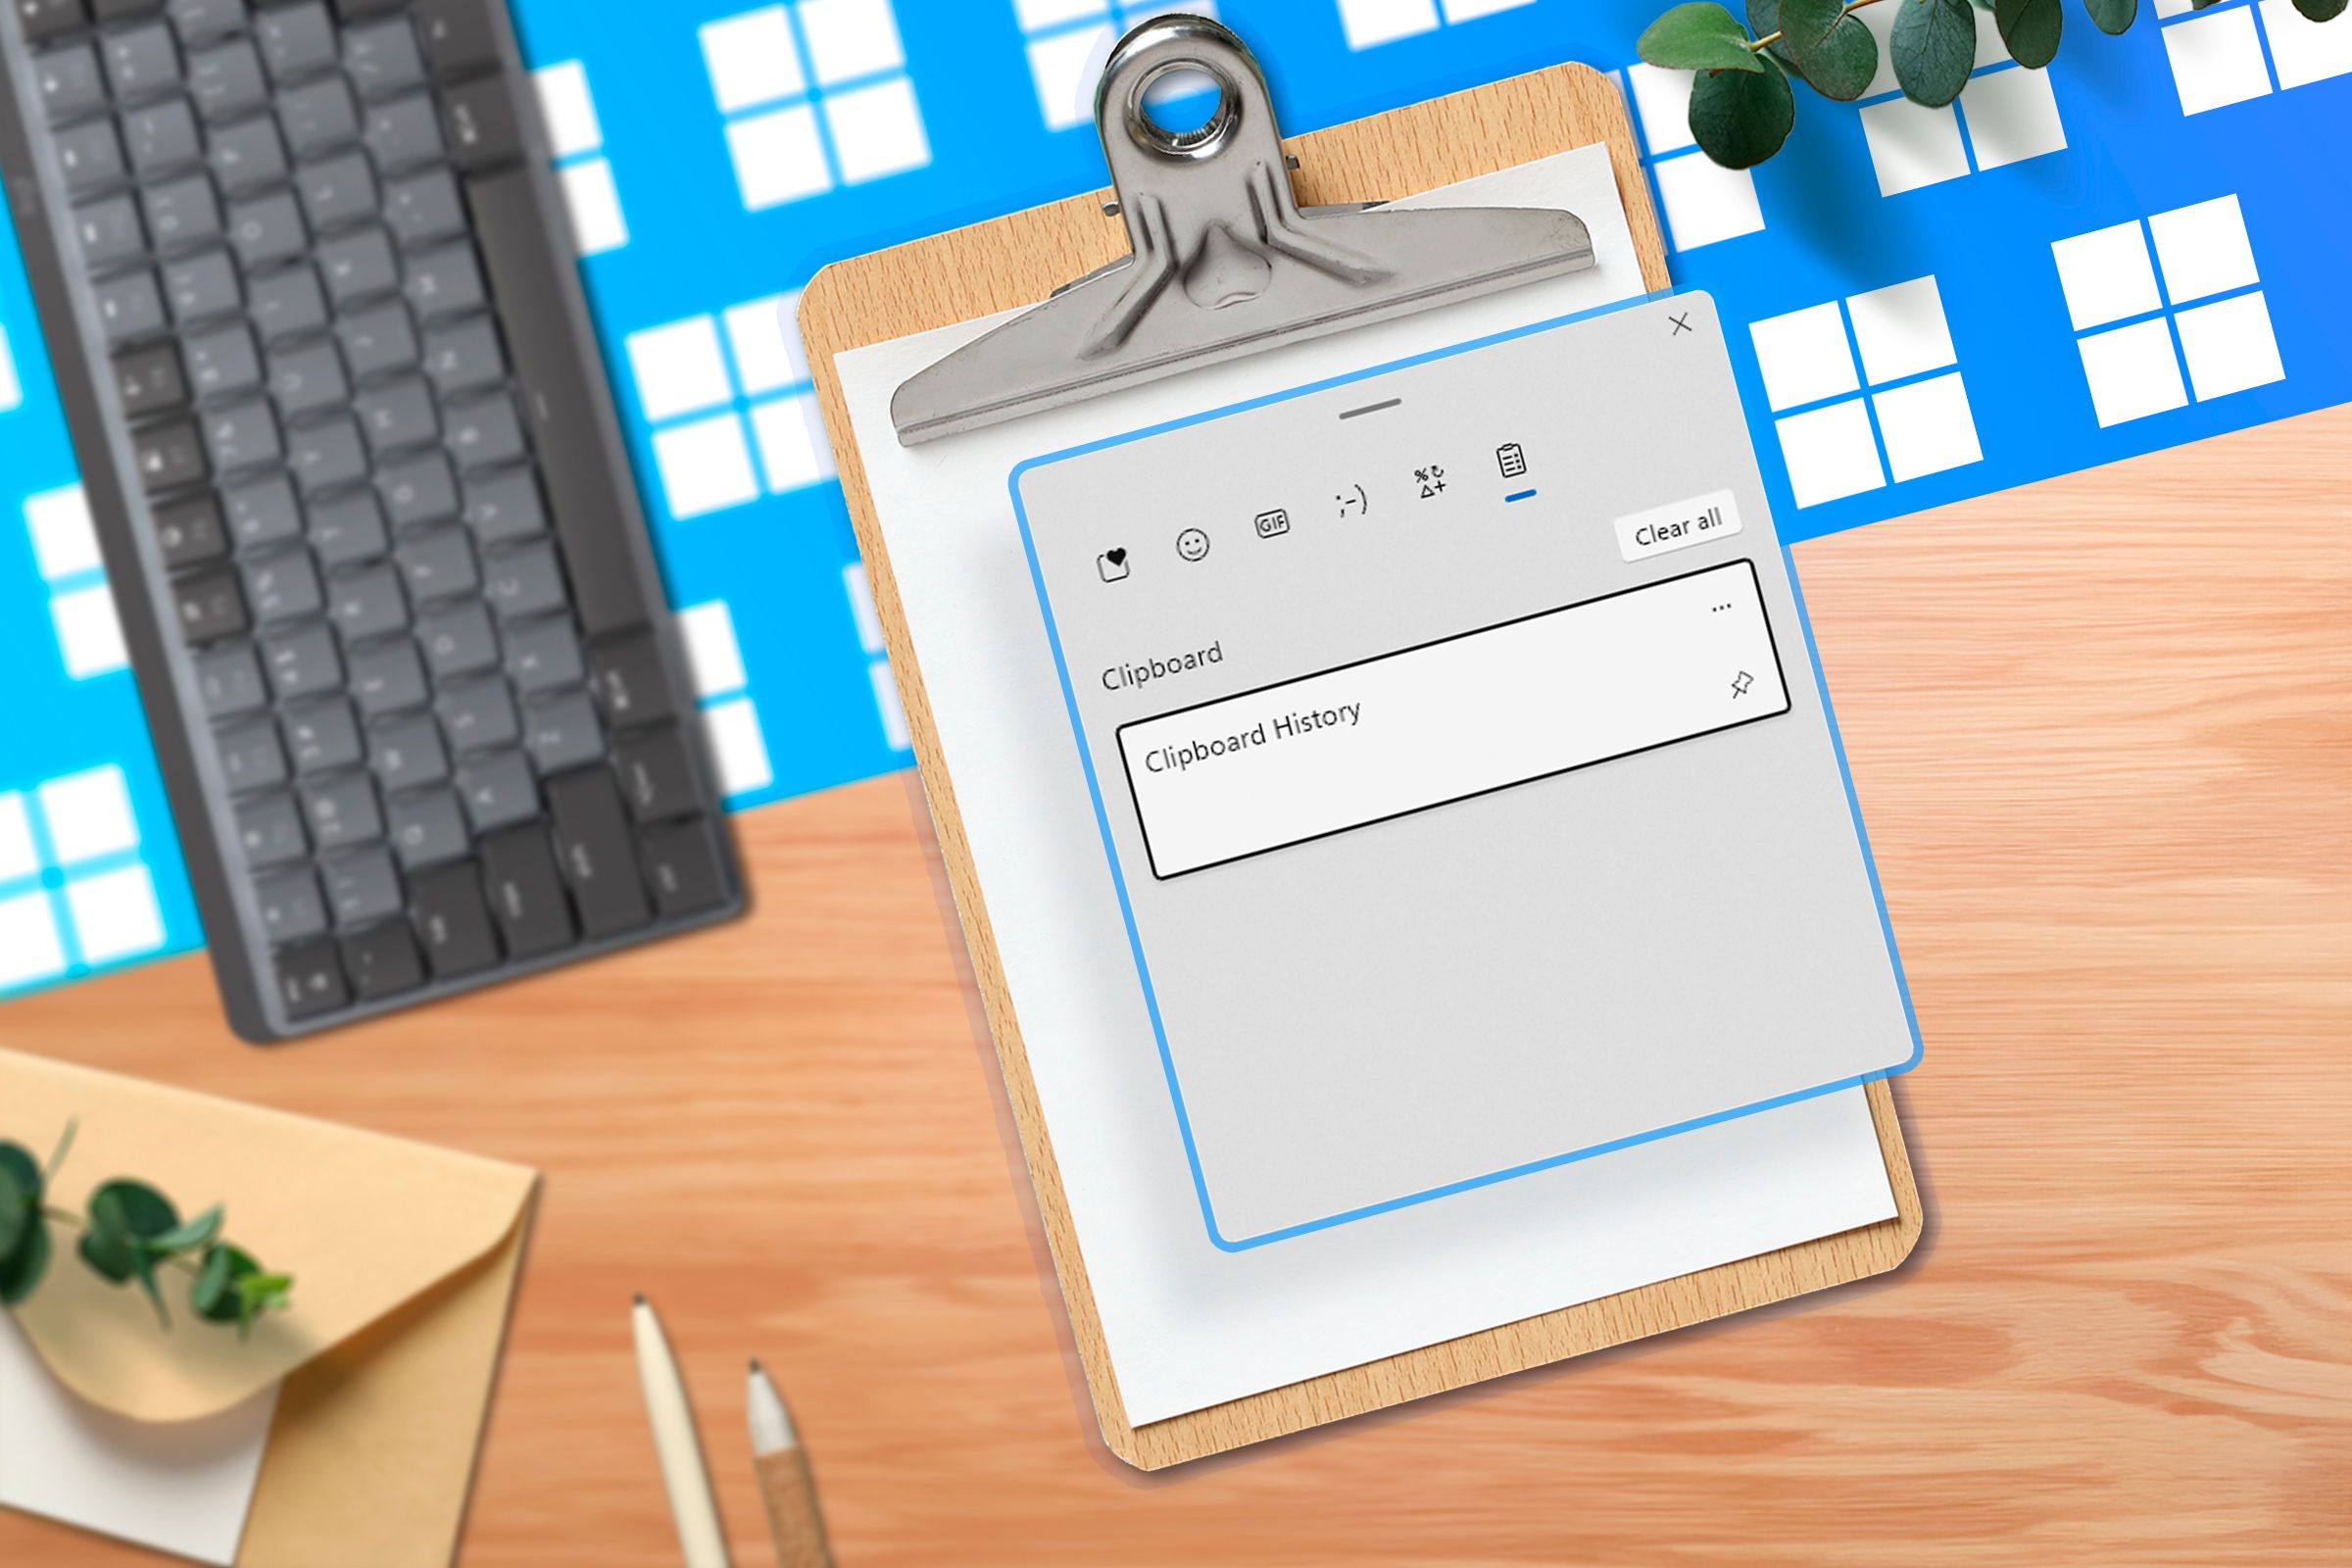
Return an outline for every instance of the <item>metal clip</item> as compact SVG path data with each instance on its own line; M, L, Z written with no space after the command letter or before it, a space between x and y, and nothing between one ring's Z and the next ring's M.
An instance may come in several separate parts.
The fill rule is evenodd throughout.
M1569 212L1535 209L1300 208L1296 201L1262 72L1241 39L1217 22L1190 15L1161 15L1140 24L1113 48L1097 91L1096 121L1134 254L1090 274L903 383L892 399L892 419L905 446L977 429L1246 355L1589 268L1594 259L1586 223ZM1144 97L1161 79L1180 70L1204 74L1218 89L1217 106L1198 128L1173 133L1152 120Z

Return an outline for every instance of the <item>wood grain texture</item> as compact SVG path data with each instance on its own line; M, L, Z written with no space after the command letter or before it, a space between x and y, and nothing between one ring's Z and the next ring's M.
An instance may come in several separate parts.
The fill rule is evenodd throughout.
M811 368L901 690L986 1017L992 1027L1048 1244L1068 1304L1071 1332L1105 1441L1117 1455L1149 1471L1664 1332L1896 1267L1921 1235L1922 1213L1888 1089L1867 1090L1898 1212L1891 1220L1365 1364L1139 1428L1126 1417L994 936L891 564L851 430L834 359L846 351L1040 301L1055 286L1128 253L1124 229L1103 212L1105 190L826 268L806 289L801 312ZM1549 69L1292 140L1303 204L1355 202L1430 189L1582 146L1606 145L1646 285L1665 287L1667 267L1622 99L1609 79L1573 64Z
M656 1295L695 1393L739 1568L771 1562L743 1424L743 1356L760 1354L791 1398L844 1568L959 1563L1107 1564L2182 1565L2341 1565L2352 1529L2352 500L2341 481L2352 410L2338 410L1802 546L1797 560L1929 1045L1899 1095L1934 1224L1896 1274L1145 1478L1102 1452L1068 1344L919 804L899 777L750 813L739 826L760 902L752 921L312 1044L259 1053L226 1033L200 957L173 960L0 1007L10 1046L533 1164L549 1174L467 1530L466 1568L635 1568L677 1559L636 1389L626 1310L633 1289ZM0 1511L0 1564L123 1568L155 1558Z

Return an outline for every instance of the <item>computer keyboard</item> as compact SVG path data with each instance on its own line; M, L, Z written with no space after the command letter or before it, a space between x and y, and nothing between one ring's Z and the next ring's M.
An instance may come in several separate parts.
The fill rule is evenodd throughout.
M0 159L118 605L231 1023L250 1040L281 1039L727 916L744 903L693 705L582 298L529 87L500 0L8 0L0 22Z

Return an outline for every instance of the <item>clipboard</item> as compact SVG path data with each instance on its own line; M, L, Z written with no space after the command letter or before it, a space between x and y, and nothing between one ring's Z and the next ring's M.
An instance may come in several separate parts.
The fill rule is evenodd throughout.
M1872 1081L1864 1090L1896 1209L1895 1218L1571 1306L1138 1427L1127 1419L962 819L850 418L836 355L1048 300L1071 280L1100 285L1130 255L1147 261L1148 224L1107 192L1095 192L831 267L804 291L800 321L978 982L1089 1390L1107 1446L1125 1462L1150 1471L1885 1272L1907 1258L1923 1230L1923 1210L1887 1083ZM1612 80L1584 66L1564 65L1283 142L1298 211L1358 210L1402 192L1430 189L1589 145L1605 145L1648 289L1668 287L1664 249L1622 99ZM972 426L951 419L973 405L945 397L893 406L904 440ZM1114 51L1101 112L1108 150L1120 106L1110 88L1122 56ZM1211 26L1187 19L1154 19L1121 41L1126 52L1153 28ZM1040 408L1070 388L1044 375L1023 391ZM1572 245L1554 247L1554 264L1573 267ZM1174 373L1144 355L1140 374ZM977 423L1026 410L987 410Z

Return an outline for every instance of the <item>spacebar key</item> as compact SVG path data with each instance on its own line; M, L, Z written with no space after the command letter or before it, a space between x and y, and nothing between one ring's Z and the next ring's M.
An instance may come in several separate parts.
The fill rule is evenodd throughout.
M577 612L590 638L646 624L652 617L647 585L638 578L626 483L617 477L594 391L599 373L576 338L562 278L576 264L551 240L527 167L467 179L468 205L515 372Z
M556 777L543 786L554 819L559 862L574 896L584 929L592 939L612 936L650 924L654 911L638 869L635 846L618 788L608 769L586 768Z

